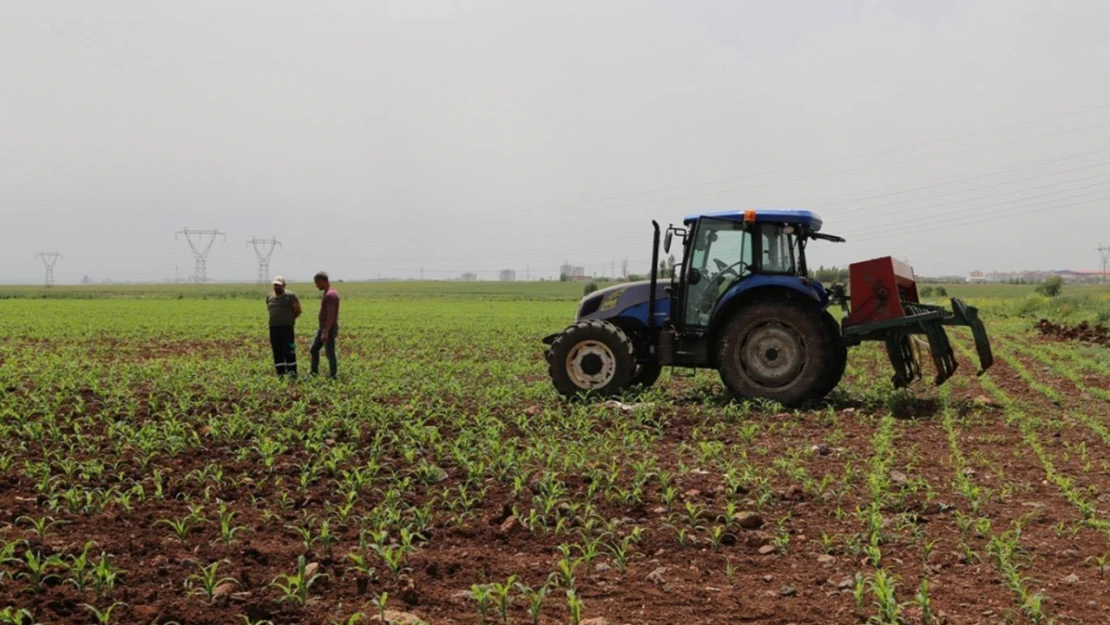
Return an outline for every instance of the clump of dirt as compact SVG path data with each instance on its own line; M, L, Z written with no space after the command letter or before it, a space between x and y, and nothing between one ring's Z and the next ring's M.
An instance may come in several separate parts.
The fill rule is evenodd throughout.
M1035 326L1042 336L1063 340L1077 341L1101 345L1110 346L1110 328L1102 324L1092 325L1085 321L1070 327L1065 324L1057 324L1043 318Z

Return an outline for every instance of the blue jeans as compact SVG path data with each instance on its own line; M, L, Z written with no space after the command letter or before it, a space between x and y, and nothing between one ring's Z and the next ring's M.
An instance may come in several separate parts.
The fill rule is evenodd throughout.
M322 340L322 330L318 330L310 350L311 360L311 375L317 375L319 370L320 357L320 351L322 347L325 351L329 366L329 377L335 379L337 375L336 341L339 329L337 325L333 325L328 334L328 339L325 344Z

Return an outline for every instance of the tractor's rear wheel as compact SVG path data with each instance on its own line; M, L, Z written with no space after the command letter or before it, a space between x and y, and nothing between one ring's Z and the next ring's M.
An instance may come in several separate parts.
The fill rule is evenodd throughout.
M595 320L579 322L569 327L553 341L549 354L549 372L554 386L560 394L569 397L592 393L604 396L614 395L627 388L631 383L636 370L632 343L622 330L611 323Z
M828 343L828 364L825 379L821 385L815 392L812 399L821 399L830 393L839 383L846 369L848 351L842 337L840 326L835 319L828 311L823 311L820 316L826 332L826 339Z
M661 365L650 363L642 363L637 366L630 385L634 387L649 388L654 385L660 376L663 369Z
M808 304L787 300L758 302L741 308L725 327L718 340L718 365L722 380L731 393L741 398L772 400L791 407L824 395L834 357L826 325L819 315L824 313Z

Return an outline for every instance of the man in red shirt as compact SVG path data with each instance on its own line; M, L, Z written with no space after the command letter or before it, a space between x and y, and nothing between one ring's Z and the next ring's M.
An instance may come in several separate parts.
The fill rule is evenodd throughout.
M311 375L318 375L321 348L325 350L329 366L329 379L335 379L337 375L337 361L335 345L339 329L338 322L339 318L340 298L338 292L331 287L329 277L326 272L320 271L314 278L315 285L323 294L319 316L319 328L310 351L311 359Z

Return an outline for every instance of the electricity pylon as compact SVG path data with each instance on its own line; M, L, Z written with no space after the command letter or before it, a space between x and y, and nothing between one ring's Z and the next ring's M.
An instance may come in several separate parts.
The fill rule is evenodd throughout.
M275 238L265 239L255 237L247 242L247 246L252 246L256 254L258 261L258 265L257 284L265 284L269 281L270 265L270 260L276 248L283 244Z
M193 253L195 260L194 281L199 284L207 283L206 259L217 237L222 235L226 241L226 235L217 229L211 230L197 230L186 228L174 234L176 239L184 235ZM203 243L206 237L208 243Z
M45 268L45 279L44 283L46 288L50 288L54 286L55 282L54 269L57 262L62 256L62 254L54 252L42 252L37 255L37 257L43 260Z
M1105 285L1107 276L1107 269L1110 264L1110 247L1101 244L1096 250L1100 253L1102 268L1102 284Z

